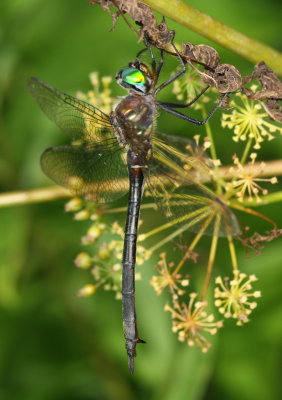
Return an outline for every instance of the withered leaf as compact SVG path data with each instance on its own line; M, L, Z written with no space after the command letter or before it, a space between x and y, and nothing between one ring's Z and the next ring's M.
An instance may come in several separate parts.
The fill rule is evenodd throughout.
M280 92L280 96L282 99L282 83L271 68L268 67L267 64L262 61L255 65L254 74L253 74L260 82L263 87L263 88Z
M253 100L262 100L273 99L280 100L281 98L282 93L278 93L277 91L273 90L265 89L267 90L262 90L255 92L247 88L243 88L242 92L250 99Z
M162 48L169 44L173 38L174 35L174 31L168 29L166 24L164 21L159 25L149 6L137 0L92 0L91 3L94 4L100 4L103 9L109 12L112 16L114 25L118 17L122 14L127 13L135 22L140 28L139 35L141 39L145 37L150 43L159 48ZM109 5L115 6L118 10L117 12L111 12Z
M164 48L167 44L171 43L173 39L175 34L174 30L169 30L167 26L166 22L163 18L163 21L158 25L157 26L157 30L156 35L157 35L154 41L159 48Z
M220 58L218 52L213 48L207 45L194 45L190 43L183 43L182 46L182 53L184 57L187 57L192 60L200 62L204 64L208 67L212 69L216 68L220 62Z
M241 76L239 72L233 65L225 64L220 64L212 71L204 71L201 75L203 82L216 87L220 93L224 93L233 92L241 88L242 84L242 80Z
M264 247L264 243L272 241L274 239L278 238L282 236L282 229L274 229L270 231L267 231L264 236L256 232L251 236L249 237L238 237L238 238L246 248L252 249L256 254L260 254L260 250Z
M278 101L276 100L269 99L267 100L262 102L262 105L269 116L272 120L282 123L282 110L280 105Z
M100 4L101 6L104 10L109 12L110 10L109 6L113 3L112 2L107 0L91 0L90 3L91 4Z
M270 68L262 61L255 65L254 71L251 75L244 78L244 84L248 83L255 79L259 81L263 89L255 92L247 88L244 88L243 91L246 95L246 96L252 100L260 100L264 108L272 120L282 123L282 110L280 105L279 100L282 100L282 83L271 68Z

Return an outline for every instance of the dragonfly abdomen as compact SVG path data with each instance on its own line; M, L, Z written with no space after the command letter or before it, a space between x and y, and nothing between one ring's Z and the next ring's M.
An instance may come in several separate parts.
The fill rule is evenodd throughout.
M123 258L122 291L122 301L123 323L123 327L127 353L128 357L128 365L132 373L134 369L134 358L136 355L136 347L137 343L143 342L138 336L135 307L135 273L136 251L137 234L141 200L142 198L144 179L142 168L131 165L134 159L134 155L130 150L127 155L127 159L130 185L127 216L125 228L125 232Z

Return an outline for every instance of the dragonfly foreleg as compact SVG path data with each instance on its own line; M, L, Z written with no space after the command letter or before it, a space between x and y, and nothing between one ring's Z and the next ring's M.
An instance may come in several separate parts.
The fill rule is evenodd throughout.
M185 108L190 106L196 102L207 90L210 86L206 86L202 91L189 102L184 104L180 103L164 102L160 102L157 104L161 104L169 107L176 108Z
M200 121L191 117L171 108L164 103L160 102L157 103L158 107L184 120L192 123L196 125L202 125L206 123L213 115L216 111L222 104L224 100L229 93L224 93L221 98L220 100L210 112L207 116L203 121Z
M158 92L170 84L179 77L186 72L186 66L181 56L173 42L171 44L175 51L181 65L181 70L174 75L155 89L154 93L156 96Z

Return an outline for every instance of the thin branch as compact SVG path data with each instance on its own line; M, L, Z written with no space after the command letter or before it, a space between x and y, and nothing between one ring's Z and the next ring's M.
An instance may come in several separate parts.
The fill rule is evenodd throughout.
M197 9L179 0L142 0L142 2L148 5L153 9L170 18L180 24L190 29L215 42L250 61L256 63L263 60L266 64L272 68L277 74L282 75L282 54L278 51L247 36L224 24L208 15L203 13Z
M267 195L262 196L260 201L248 201L247 199L239 203L241 204L248 207L257 207L267 205L278 202L282 201L282 191L278 191L278 192L271 193Z
M56 186L49 187L25 191L5 192L7 193L0 194L0 208L9 206L34 203L51 201L66 198L74 196L70 191L62 187ZM243 169L247 172L249 167L252 173L258 177L277 176L282 174L282 160L273 160L265 163L263 171L261 171L261 162L257 162L249 166L246 164ZM262 197L262 203L246 202L243 204L257 206L264 204L268 204L282 200L282 192L276 192ZM231 179L232 177L236 177L236 171L230 171L230 166L226 166L218 168L218 176L224 179ZM114 191L116 186L112 185L107 189ZM124 183L124 178L121 183ZM203 183L207 181L204 179Z
M68 190L62 187L56 186L52 186L52 187L23 191L7 192L0 195L0 208L10 206L17 205L34 203L51 201L66 198L73 196Z
M256 162L253 164L245 164L244 166L244 170L246 174L250 173L258 177L269 177L282 175L282 160L278 158L278 160L269 161L265 162L265 164L262 171L261 170L261 161ZM218 169L220 176L221 177L225 179L230 179L234 177L236 178L236 171L230 171L230 166L223 166Z

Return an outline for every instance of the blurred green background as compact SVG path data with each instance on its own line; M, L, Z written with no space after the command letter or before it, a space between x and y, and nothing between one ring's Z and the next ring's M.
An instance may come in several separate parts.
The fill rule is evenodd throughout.
M259 256L246 257L243 250L239 251L239 268L248 274L255 273L259 278L256 288L262 291L262 296L249 324L238 328L233 321L227 321L224 328L214 339L213 346L207 355L177 342L176 335L171 332L170 316L162 311L166 296L156 297L148 282L153 273L154 258L142 268L142 281L137 283L137 310L141 337L147 340L146 346L139 346L134 377L128 372L122 334L120 302L114 300L114 294L101 291L91 298L76 298L76 291L89 281L89 273L78 270L72 265L77 252L82 251L79 240L89 226L89 222L74 222L70 215L63 213L64 200L55 202L0 209L0 400L89 400L118 399L207 400L223 398L230 400L260 400L281 398L282 303L281 298L281 240L270 242ZM97 6L89 6L88 1L64 0L0 0L0 183L2 192L43 187L51 184L41 171L39 165L40 155L45 148L62 142L64 138L33 102L26 89L26 79L31 76L37 76L70 94L90 89L88 74L95 69L103 75L114 76L117 70L133 59L141 45L122 20L118 21L116 29L110 33L111 18ZM282 51L281 34L281 2L276 0L232 1L186 1L192 5L248 35ZM159 128L168 132L192 137L197 131L195 127L179 122L170 116L160 115ZM212 122L220 155L224 158L234 152L234 148L230 149L230 132L221 130L217 114ZM253 65L217 45L222 62L233 64L245 75L251 73ZM205 39L169 21L169 27L177 30L177 41L212 44ZM281 156L282 146L281 137L265 146L264 159L276 159ZM273 205L259 209L281 225L281 205ZM242 223L255 225L255 229L263 232L270 227L265 223L240 215ZM224 252L216 263L223 276L231 271ZM177 65L173 60L168 62L167 73ZM125 94L121 89L114 85L115 95ZM159 218L154 214L155 224ZM126 204L124 199L117 204Z

